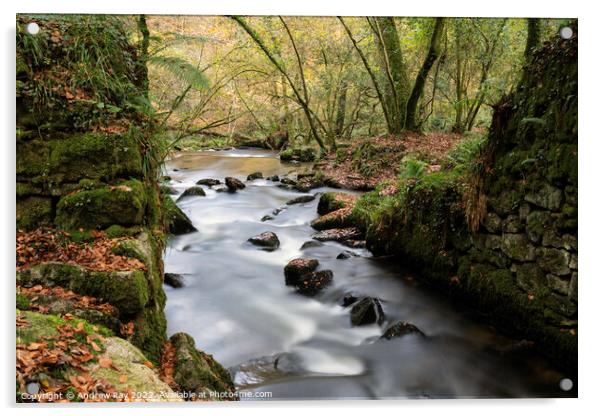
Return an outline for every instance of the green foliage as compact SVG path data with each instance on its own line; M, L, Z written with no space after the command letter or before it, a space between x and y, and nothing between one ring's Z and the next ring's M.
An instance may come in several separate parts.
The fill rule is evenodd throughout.
M186 60L182 58L174 56L153 56L149 58L149 64L165 69L177 77L197 90L204 90L209 86L209 82L204 73L196 66L195 66Z
M63 123L71 124L78 128L84 129L99 123L106 123L124 111L131 112L128 103L141 94L135 82L139 68L135 48L129 41L127 18L108 15L38 15L26 16L20 15L17 19L17 50L19 97L25 102L24 110L32 115L36 126L49 127ZM23 29L23 24L34 19L41 27L38 35L28 35Z
M402 163L400 167L399 173L399 177L403 179L418 179L424 175L427 163L421 160L411 157L407 157Z
M452 167L464 171L470 171L472 166L476 163L477 158L483 149L486 142L486 136L482 134L467 134L464 139L459 142L450 150L446 156L446 162Z

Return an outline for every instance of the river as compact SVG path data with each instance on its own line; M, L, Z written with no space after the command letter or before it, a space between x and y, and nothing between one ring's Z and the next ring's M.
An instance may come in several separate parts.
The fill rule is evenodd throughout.
M326 242L322 246L300 249L315 231L308 225L316 216L317 199L308 203L288 206L271 221L261 222L262 218L301 193L277 187L278 182L259 179L246 182L246 188L235 193L218 193L204 185L206 196L187 198L178 203L199 231L170 238L165 257L165 271L184 275L185 287L176 289L166 286L168 334L183 331L193 336L199 349L211 354L232 373L237 389L252 392L268 392L272 399L440 398L537 397L574 396L575 392L563 392L558 385L563 376L538 354L503 354L515 343L472 317L470 311L448 300L420 283L418 278L387 258L375 258L366 249L350 249L334 242ZM233 176L245 181L247 174L260 170L264 176L292 174L308 167L281 164L276 154L266 150L239 150L178 153L165 165L173 187L181 193L200 179ZM334 271L334 283L314 298L302 296L284 284L283 268L289 260L298 257L318 258L321 268ZM387 318L383 325L351 326L349 309L338 305L347 292L380 298ZM428 336L410 335L388 341L378 339L387 326L399 320L411 321ZM246 239L265 231L274 231L282 243L276 251L266 252L248 243ZM337 255L348 249L359 256L344 260L336 259ZM330 189L313 189L312 194Z

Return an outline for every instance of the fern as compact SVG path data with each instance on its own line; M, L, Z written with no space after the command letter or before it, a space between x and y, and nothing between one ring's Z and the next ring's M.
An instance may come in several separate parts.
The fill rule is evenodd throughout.
M191 85L195 90L203 90L209 87L209 82L207 78L201 70L184 59L178 57L168 56L154 56L149 58L148 63L164 69L170 72L183 81Z

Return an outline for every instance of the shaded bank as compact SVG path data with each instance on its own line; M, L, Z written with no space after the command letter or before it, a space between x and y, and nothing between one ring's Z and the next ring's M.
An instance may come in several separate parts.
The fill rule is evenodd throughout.
M561 367L576 373L577 363L577 35L568 40L557 39L544 45L534 56L515 92L496 107L488 138L476 162L467 172L455 166L428 174L410 174L400 180L395 194L389 195L379 189L364 196L354 208L354 218L366 232L368 248L377 255L394 254L401 263L417 268L425 280L441 288L455 298L469 301L485 318L511 333L531 340Z

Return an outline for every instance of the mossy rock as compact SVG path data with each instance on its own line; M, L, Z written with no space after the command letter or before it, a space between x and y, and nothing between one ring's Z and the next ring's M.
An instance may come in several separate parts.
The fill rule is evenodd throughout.
M280 153L280 161L286 161L311 162L316 160L316 154L314 149L309 147L300 147L298 148L290 148L285 150Z
M163 200L162 209L164 221L168 232L175 235L184 234L198 230L193 226L191 221L169 196L164 195Z
M75 327L83 323L83 328L88 335L95 334L107 337L113 335L112 331L101 325L94 325L85 320L77 318L73 318L69 320L64 319L55 314L42 314L37 312L29 311L17 310L17 316L25 320L27 324L24 326L17 327L16 334L16 343L25 344L38 341L42 337L48 337L58 335L57 327L63 325L70 325Z
M112 135L100 133L82 133L52 142L52 149L49 156L49 169L52 175L60 178L60 182L77 182L83 178L109 180L121 177L126 178L132 177L143 178L141 153L134 134Z
M130 314L141 312L149 300L149 290L147 280L143 271L113 272L106 272L90 271L81 267L59 263L43 263L17 273L17 283L26 287L31 287L39 284L45 286L60 286L72 290L77 293L96 297L117 307L121 313Z
M148 367L148 360L142 352L128 341L115 337L105 338L104 345L106 350L103 356L109 358L118 370L111 368L93 367L91 373L92 377L99 379L105 379L114 386L117 391L122 392L129 391L139 393L144 393L142 401L154 402L157 401L183 401L166 383L161 380L155 371Z
M24 199L18 199L16 206L16 221L17 229L29 230L43 226L48 226L53 224L53 210L51 198L37 197L29 197Z
M147 204L147 197L143 183L137 180L129 180L114 186L105 186L95 189L81 191L62 197L58 203L55 221L56 225L63 229L69 230L82 228L87 229L103 229L115 224L126 226L139 225L143 223Z
M353 206L355 202L356 198L355 196L350 194L339 192L326 192L321 195L318 204L317 210L318 214L323 215L327 214L333 211L343 208Z
M105 338L101 342L96 341L101 348L100 354L93 361L88 364L86 369L94 379L105 379L114 387L116 392L121 393L132 392L145 394L138 399L145 401L181 401L169 386L159 378L158 374L148 366L149 360L140 350L126 340L112 336L111 331L100 325L94 325L88 321L75 318L67 321L57 315L18 310L17 314L28 324L17 329L16 342L24 344L41 341L41 337L50 337L58 335L57 326L62 325L70 325L76 328L81 322L87 335L97 334ZM70 376L79 375L82 370L71 367L55 375L68 380ZM102 358L108 358L113 366L106 368L100 367L96 361Z
M111 250L112 253L122 256L136 259L148 266L151 260L148 252L141 241L135 239L130 240L123 240L118 242Z
M311 223L312 228L320 231L329 229L338 228L342 228L351 227L354 225L352 211L352 207L346 207L348 208L343 208L333 211L314 220Z
M235 388L228 371L213 359L213 357L196 349L194 340L190 335L183 333L176 333L169 339L175 350L174 379L183 392L190 392L199 395L208 395L212 392L223 393L227 394L235 392Z
M62 297L58 297L51 294L40 294L36 293L31 295L17 294L17 307L22 310L29 310L33 303L37 306L41 306L45 308L45 313L56 315L63 315L68 313L80 319L85 320L91 324L100 325L109 329L115 333L118 333L120 328L120 322L117 315L93 309L87 309L76 305L75 299L67 299ZM35 297L35 302L30 301Z

